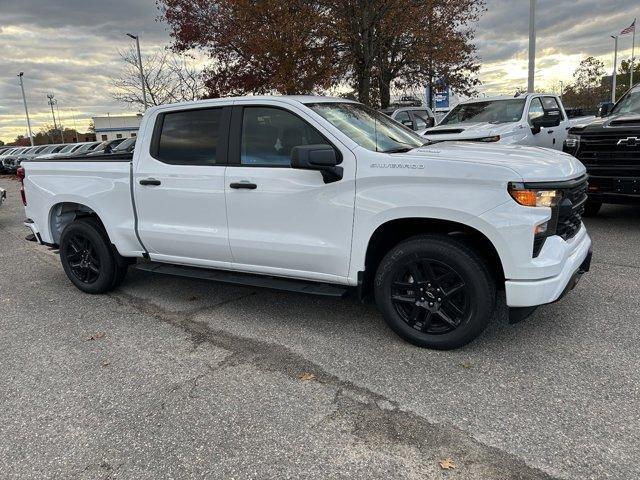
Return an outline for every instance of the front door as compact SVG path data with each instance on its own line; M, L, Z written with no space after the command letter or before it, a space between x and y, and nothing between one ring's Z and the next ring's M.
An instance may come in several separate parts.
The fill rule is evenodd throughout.
M138 220L138 232L141 240L153 260L194 265L230 267L231 258L228 237L224 189L229 118L231 114L231 106L162 111L157 116L152 142L135 146L140 151L133 181Z
M348 276L355 200L355 158L349 150L337 142L301 109L246 102L246 105L234 107L229 148L230 155L225 184L229 229L229 239L235 268L242 271L279 274L287 276L339 282ZM344 173L342 180L326 183L320 172L290 168L290 156L293 146L330 143L341 154Z

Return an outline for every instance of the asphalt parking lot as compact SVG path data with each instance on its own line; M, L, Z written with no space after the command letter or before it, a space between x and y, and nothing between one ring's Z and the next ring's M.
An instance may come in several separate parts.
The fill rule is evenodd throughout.
M591 271L571 294L558 303L539 309L534 316L519 325L508 325L505 315L498 315L480 339L453 353L422 350L403 342L389 331L375 309L352 300L341 301L132 272L119 290L107 296L88 296L71 287L54 252L25 241L24 214L13 178L1 176L0 186L8 190L8 202L0 208L0 478L24 479L295 478L600 479L640 479L640 371L638 367L640 304L640 208L606 206L599 217L587 222L596 249ZM449 458L456 468L443 471L439 462Z

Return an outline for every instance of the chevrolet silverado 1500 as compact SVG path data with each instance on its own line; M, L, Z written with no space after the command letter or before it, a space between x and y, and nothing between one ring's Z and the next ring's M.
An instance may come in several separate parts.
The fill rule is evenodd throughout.
M537 306L558 300L589 267L591 241L580 219L587 188L584 165L568 154L547 149L462 142L425 143L425 139L365 105L345 100L314 96L221 98L220 99L154 107L145 113L133 154L37 159L25 162L19 172L28 225L39 243L59 247L62 265L71 282L82 291L101 294L119 285L131 265L153 272L337 296L352 290L365 299L374 298L388 325L400 336L416 345L444 349L459 347L480 335L495 311L497 290L504 290L515 319Z

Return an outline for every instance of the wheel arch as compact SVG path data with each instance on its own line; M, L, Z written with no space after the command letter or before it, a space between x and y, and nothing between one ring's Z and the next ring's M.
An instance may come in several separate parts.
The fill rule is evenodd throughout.
M453 237L473 247L489 265L491 273L499 287L504 284L505 276L502 260L495 245L486 234L477 228L461 222L434 218L412 217L406 217L386 221L378 226L369 237L364 258L364 269L358 272L358 282L360 297L367 298L372 291L373 280L378 266L386 253L395 246L406 239L423 234L439 234Z
M98 221L110 238L108 230L98 213L91 207L82 203L71 201L62 201L53 205L49 210L48 225L52 241L51 243L55 245L59 245L60 237L65 227L70 223L82 217L93 217Z

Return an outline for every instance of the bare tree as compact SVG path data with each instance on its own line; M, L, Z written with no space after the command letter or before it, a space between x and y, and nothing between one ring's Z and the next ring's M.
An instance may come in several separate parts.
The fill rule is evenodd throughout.
M203 98L206 93L202 71L195 66L184 56L177 55L166 50L162 50L143 58L144 79L147 95L147 100L150 105L158 105L183 101L191 101ZM123 68L119 76L112 78L114 88L111 95L117 101L127 105L143 107L142 91L136 50L132 47L126 50L118 52L124 64Z

